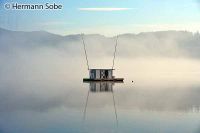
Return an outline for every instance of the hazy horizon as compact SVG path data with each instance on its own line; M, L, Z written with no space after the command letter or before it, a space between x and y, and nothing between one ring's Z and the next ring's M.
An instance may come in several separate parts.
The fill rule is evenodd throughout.
M133 34L124 34L119 37L115 65L114 77L124 78L124 83L119 84L115 83L111 92L91 92L89 83L83 83L83 78L89 77L85 59L82 41L80 35L66 36L62 36L45 32L25 32L5 31L1 29L0 32L0 114L0 132L5 133L23 133L48 132L92 133L100 131L111 133L116 132L121 132L130 133L134 131L142 133L168 132L187 133L198 133L200 124L199 120L200 104L199 100L200 76L200 62L199 43L200 37L198 33L194 34L190 32L176 31L169 31L142 33L137 35ZM115 41L115 37L110 38L100 35L85 35L84 38L88 54L89 64L91 68L111 68L114 50ZM88 103L86 108L86 100L89 93ZM118 116L116 120L114 105ZM174 127L174 125L179 125L179 127ZM84 113L85 107L87 111Z

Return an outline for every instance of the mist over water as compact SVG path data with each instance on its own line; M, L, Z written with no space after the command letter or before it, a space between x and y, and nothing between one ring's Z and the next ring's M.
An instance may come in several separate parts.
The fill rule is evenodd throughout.
M200 90L200 71L199 73L200 64L198 53L194 53L195 50L191 50L182 49L178 46L183 43L177 44L174 39L167 39L160 45L156 45L148 41L140 42L142 38L130 38L124 35L119 41L119 45L117 51L117 55L115 63L115 76L121 78L125 78L124 83L114 83L112 92L90 92L90 84L81 82L84 77L88 77L88 73L83 48L79 37L68 36L66 40L60 37L53 40L63 40L55 45L52 41L39 40L31 35L29 39L25 40L9 39L9 44L5 37L7 33L1 33L0 72L0 132L11 133L60 132L78 132L82 133L91 132L130 132L153 133L158 132L199 133L200 117L199 112L200 104L199 100ZM91 68L111 68L115 42L114 38L105 39L104 36L91 35L85 37L86 44L88 52L89 63ZM153 42L158 41L154 35L147 37ZM116 107L117 119L115 113L114 102ZM34 41L29 41L32 36ZM46 37L46 32L42 34ZM146 47L147 43L149 48Z

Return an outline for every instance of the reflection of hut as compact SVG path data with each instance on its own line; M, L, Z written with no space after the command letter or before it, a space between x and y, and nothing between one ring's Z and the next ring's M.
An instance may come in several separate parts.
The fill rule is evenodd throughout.
M112 82L90 82L90 91L93 92L112 92L113 91L113 87L114 83Z
M96 93L103 92L112 94L113 103L115 112L116 122L118 126L117 109L116 111L115 100L113 86L115 83L116 82L106 81L94 81L90 82L83 82L85 83L89 83L90 85L90 89L88 90L88 94L87 94L85 106L84 113L84 118L83 116L84 122L86 118L87 108L88 102L90 93L92 92L93 94Z

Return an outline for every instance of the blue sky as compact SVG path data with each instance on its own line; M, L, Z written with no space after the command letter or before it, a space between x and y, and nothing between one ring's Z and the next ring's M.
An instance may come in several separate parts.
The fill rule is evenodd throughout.
M194 32L198 31L200 28L200 0L48 0L44 1L36 0L0 0L1 5L0 20L0 27L9 29L14 30L33 31L38 30L44 30L55 33L64 35L71 34L85 33L89 34L98 33L110 36L118 34L127 33L135 33L152 31L167 30L186 30ZM63 5L63 9L56 11L27 11L5 10L3 6L6 3L12 3L10 2L27 3L31 4L36 3L57 3Z

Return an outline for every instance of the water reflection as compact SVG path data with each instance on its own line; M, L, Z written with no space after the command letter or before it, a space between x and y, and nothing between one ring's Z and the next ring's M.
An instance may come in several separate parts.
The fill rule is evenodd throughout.
M16 85L17 89L5 87L7 89L0 88L0 118L1 116L0 125L6 132L18 133L14 129L19 128L20 133L30 132L37 129L37 132L59 132L57 131L48 131L52 130L52 126L60 132L81 133L91 133L97 131L112 133L115 129L119 132L129 133L134 132L147 133L163 132L168 133L172 132L181 133L199 133L200 107L200 85L196 86L182 86L179 84L172 86L163 86L156 84L145 86L140 85L138 81L133 84L129 83L120 84L113 82L88 82L83 84L81 82L72 85L68 84L60 86L57 84L50 88L48 82L48 86L31 85L23 89ZM7 128L10 123L15 128ZM30 127L29 123L35 124L35 127ZM47 127L46 129L42 128L41 125ZM179 125L178 129L173 125ZM27 124L25 129L23 126Z
M89 88L90 92L113 92L113 88L114 82L86 82L84 83L89 83Z
M86 100L85 108L84 109L84 114L83 119L84 123L86 119L87 107L89 98L90 92L95 93L99 93L103 92L108 93L112 93L112 97L114 110L116 122L117 127L118 125L118 121L117 110L115 102L115 98L114 94L113 87L115 83L115 82L106 81L101 82L100 80L100 82L96 82L92 81L93 82L83 82L85 83L89 83L89 88ZM117 83L124 83L122 82L116 82Z

